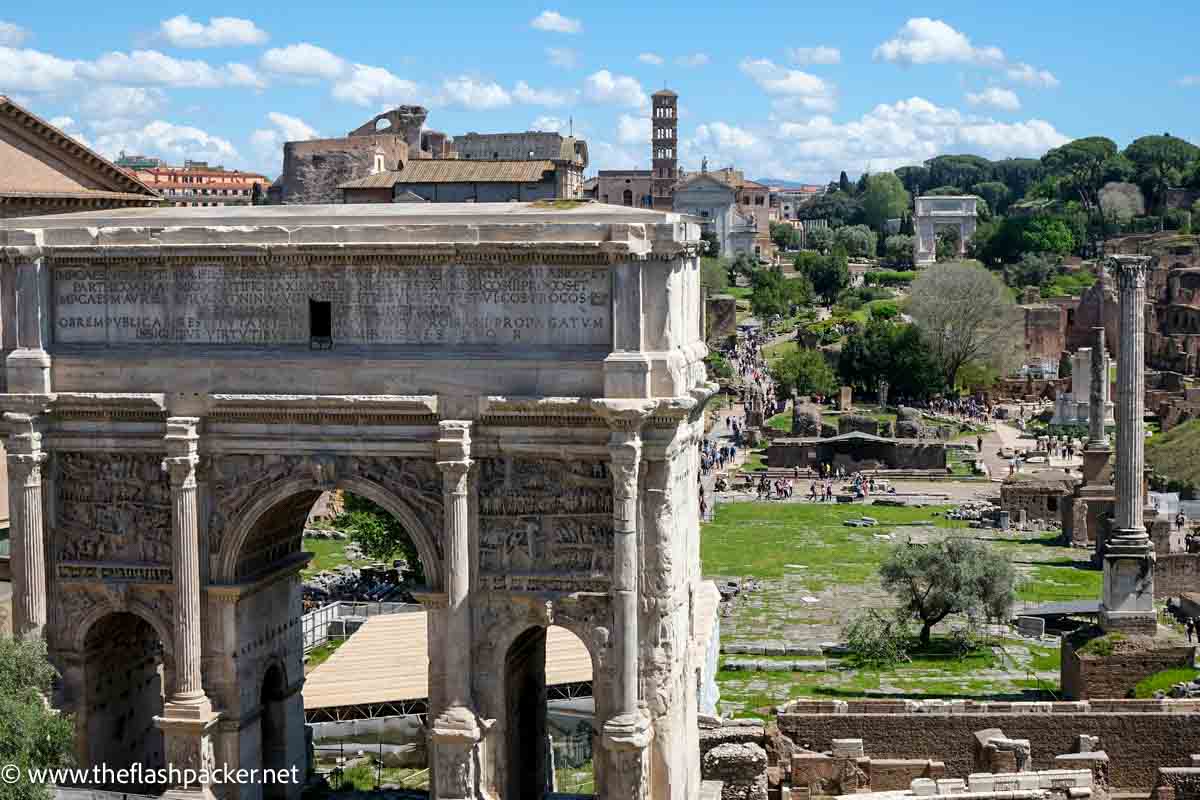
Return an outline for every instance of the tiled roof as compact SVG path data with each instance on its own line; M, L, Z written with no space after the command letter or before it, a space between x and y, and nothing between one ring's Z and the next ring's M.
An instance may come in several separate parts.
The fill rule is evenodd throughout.
M517 161L490 161L463 159L424 159L408 161L402 170L385 172L340 184L339 189L387 188L400 184L445 183L536 183L541 181L545 173L555 170L555 164L549 160Z

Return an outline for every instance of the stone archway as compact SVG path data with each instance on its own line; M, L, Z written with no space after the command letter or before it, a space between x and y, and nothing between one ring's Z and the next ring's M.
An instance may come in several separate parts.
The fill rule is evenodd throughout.
M288 744L287 713L288 685L285 666L281 661L273 661L265 670L261 684L260 697L261 714L259 719L260 741L263 768L271 770L276 774L292 765L288 763ZM263 783L263 800L276 800L286 797L286 785L276 781Z
M80 755L87 766L105 765L115 771L138 764L150 770L165 766L165 745L163 733L154 720L163 713L164 703L171 690L171 678L167 660L169 637L165 639L155 625L135 611L107 609L80 627L78 638L83 667L82 708L77 722L84 750ZM103 788L144 793L162 788L123 783L105 784Z

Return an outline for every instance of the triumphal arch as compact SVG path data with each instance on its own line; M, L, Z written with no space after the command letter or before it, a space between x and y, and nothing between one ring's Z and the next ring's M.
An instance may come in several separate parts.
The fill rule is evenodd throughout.
M304 768L302 637L299 625L303 521L319 492L337 487L365 496L394 514L413 539L429 583L421 599L430 611L430 742L433 797L527 799L543 793L546 760L543 655L546 627L562 625L584 640L594 665L596 794L607 799L685 800L699 793L694 596L699 581L697 445L706 398L697 226L680 215L585 203L130 209L0 223L5 424L13 534L14 627L22 637L44 636L62 679L53 699L75 718L80 763ZM223 797L298 796L298 786L214 785L170 790Z

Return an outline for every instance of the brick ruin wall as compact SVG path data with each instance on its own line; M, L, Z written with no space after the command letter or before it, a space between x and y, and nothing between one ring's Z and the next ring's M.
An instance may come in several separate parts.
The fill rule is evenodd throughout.
M1055 703L1017 704L1038 710L1013 712L1011 703L961 703L962 712L933 713L908 711L906 701L813 702L814 710L840 705L848 710L841 713L779 713L777 720L780 730L797 745L823 751L832 749L832 739L862 738L866 754L872 758L935 759L945 762L947 777L965 778L974 771L975 731L999 727L1008 738L1031 740L1034 770L1056 769L1055 756L1072 752L1079 733L1097 736L1110 759L1112 786L1123 789L1151 789L1158 766L1189 766L1191 753L1200 753L1200 701L1092 701L1088 703ZM862 713L862 709L877 710L881 713Z

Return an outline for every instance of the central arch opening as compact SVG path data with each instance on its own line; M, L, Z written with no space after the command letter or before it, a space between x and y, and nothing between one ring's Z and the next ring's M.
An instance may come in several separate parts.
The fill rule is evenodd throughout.
M91 626L86 635L84 646L87 753L90 765L107 765L115 772L138 763L153 770L165 766L163 734L155 723L155 717L162 715L168 680L165 665L163 644L154 628L139 616L125 612L107 614ZM103 789L136 793L154 793L163 787L104 784Z
M594 795L593 749L596 741L595 712L592 696L592 662L586 646L573 632L558 626L529 628L514 640L505 658L505 707L508 726L506 737L507 774L505 800L541 800L551 793L561 796L590 797Z

